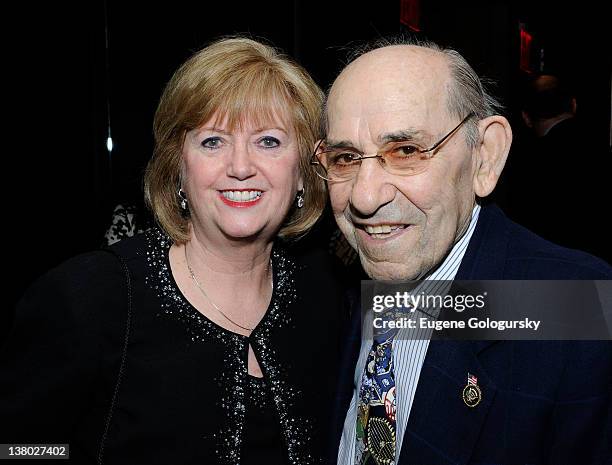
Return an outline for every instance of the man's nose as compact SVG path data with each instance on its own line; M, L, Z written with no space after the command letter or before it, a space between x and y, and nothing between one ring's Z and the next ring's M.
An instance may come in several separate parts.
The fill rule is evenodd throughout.
M230 155L230 159L227 166L227 176L242 180L246 179L255 175L257 171L253 158L253 156L250 152L247 146L241 144L233 145L233 149Z
M393 200L396 193L396 189L393 184L389 183L389 178L391 175L384 170L376 158L368 159L362 161L360 168L353 182L350 200L351 205L360 215L367 216L374 214L380 208Z

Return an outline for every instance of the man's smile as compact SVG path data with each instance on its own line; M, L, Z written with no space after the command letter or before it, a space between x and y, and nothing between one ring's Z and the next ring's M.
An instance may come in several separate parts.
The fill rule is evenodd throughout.
M360 236L366 240L373 239L378 241L386 239L394 238L402 234L409 229L410 224L387 223L367 224L363 224L353 223Z

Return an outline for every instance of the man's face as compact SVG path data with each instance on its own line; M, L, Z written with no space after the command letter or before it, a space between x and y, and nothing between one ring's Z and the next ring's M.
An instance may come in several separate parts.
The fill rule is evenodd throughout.
M468 226L475 199L473 180L476 167L465 139L463 127L437 150L429 161L427 171L411 176L393 175L384 170L378 159L364 159L355 179L342 182L328 182L332 207L338 225L351 244L358 252L365 271L374 279L420 279L439 265ZM395 46L376 50L361 57L344 70L332 87L328 103L329 130L326 139L328 143L342 143L369 155L375 154L387 136L403 133L410 135L414 143L421 148L429 148L460 122L447 112L446 96L450 78L443 56L439 53L412 46Z

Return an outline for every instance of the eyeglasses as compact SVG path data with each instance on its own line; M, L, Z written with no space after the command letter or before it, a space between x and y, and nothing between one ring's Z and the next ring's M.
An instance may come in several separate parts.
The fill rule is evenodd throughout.
M427 168L430 160L434 155L434 151L455 134L467 120L476 115L472 111L455 127L441 139L428 149L422 149L412 142L404 141L393 141L382 146L376 155L367 156L349 148L326 148L323 141L318 144L309 163L315 167L316 174L327 181L338 182L351 180L357 175L363 159L378 158L381 165L388 173L405 176L415 175L424 172Z

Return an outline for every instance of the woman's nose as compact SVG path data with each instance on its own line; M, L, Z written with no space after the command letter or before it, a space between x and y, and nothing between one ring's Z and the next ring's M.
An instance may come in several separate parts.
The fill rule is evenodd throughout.
M253 158L247 147L242 145L235 145L230 155L230 159L227 166L227 175L240 180L246 179L255 175L257 171Z

